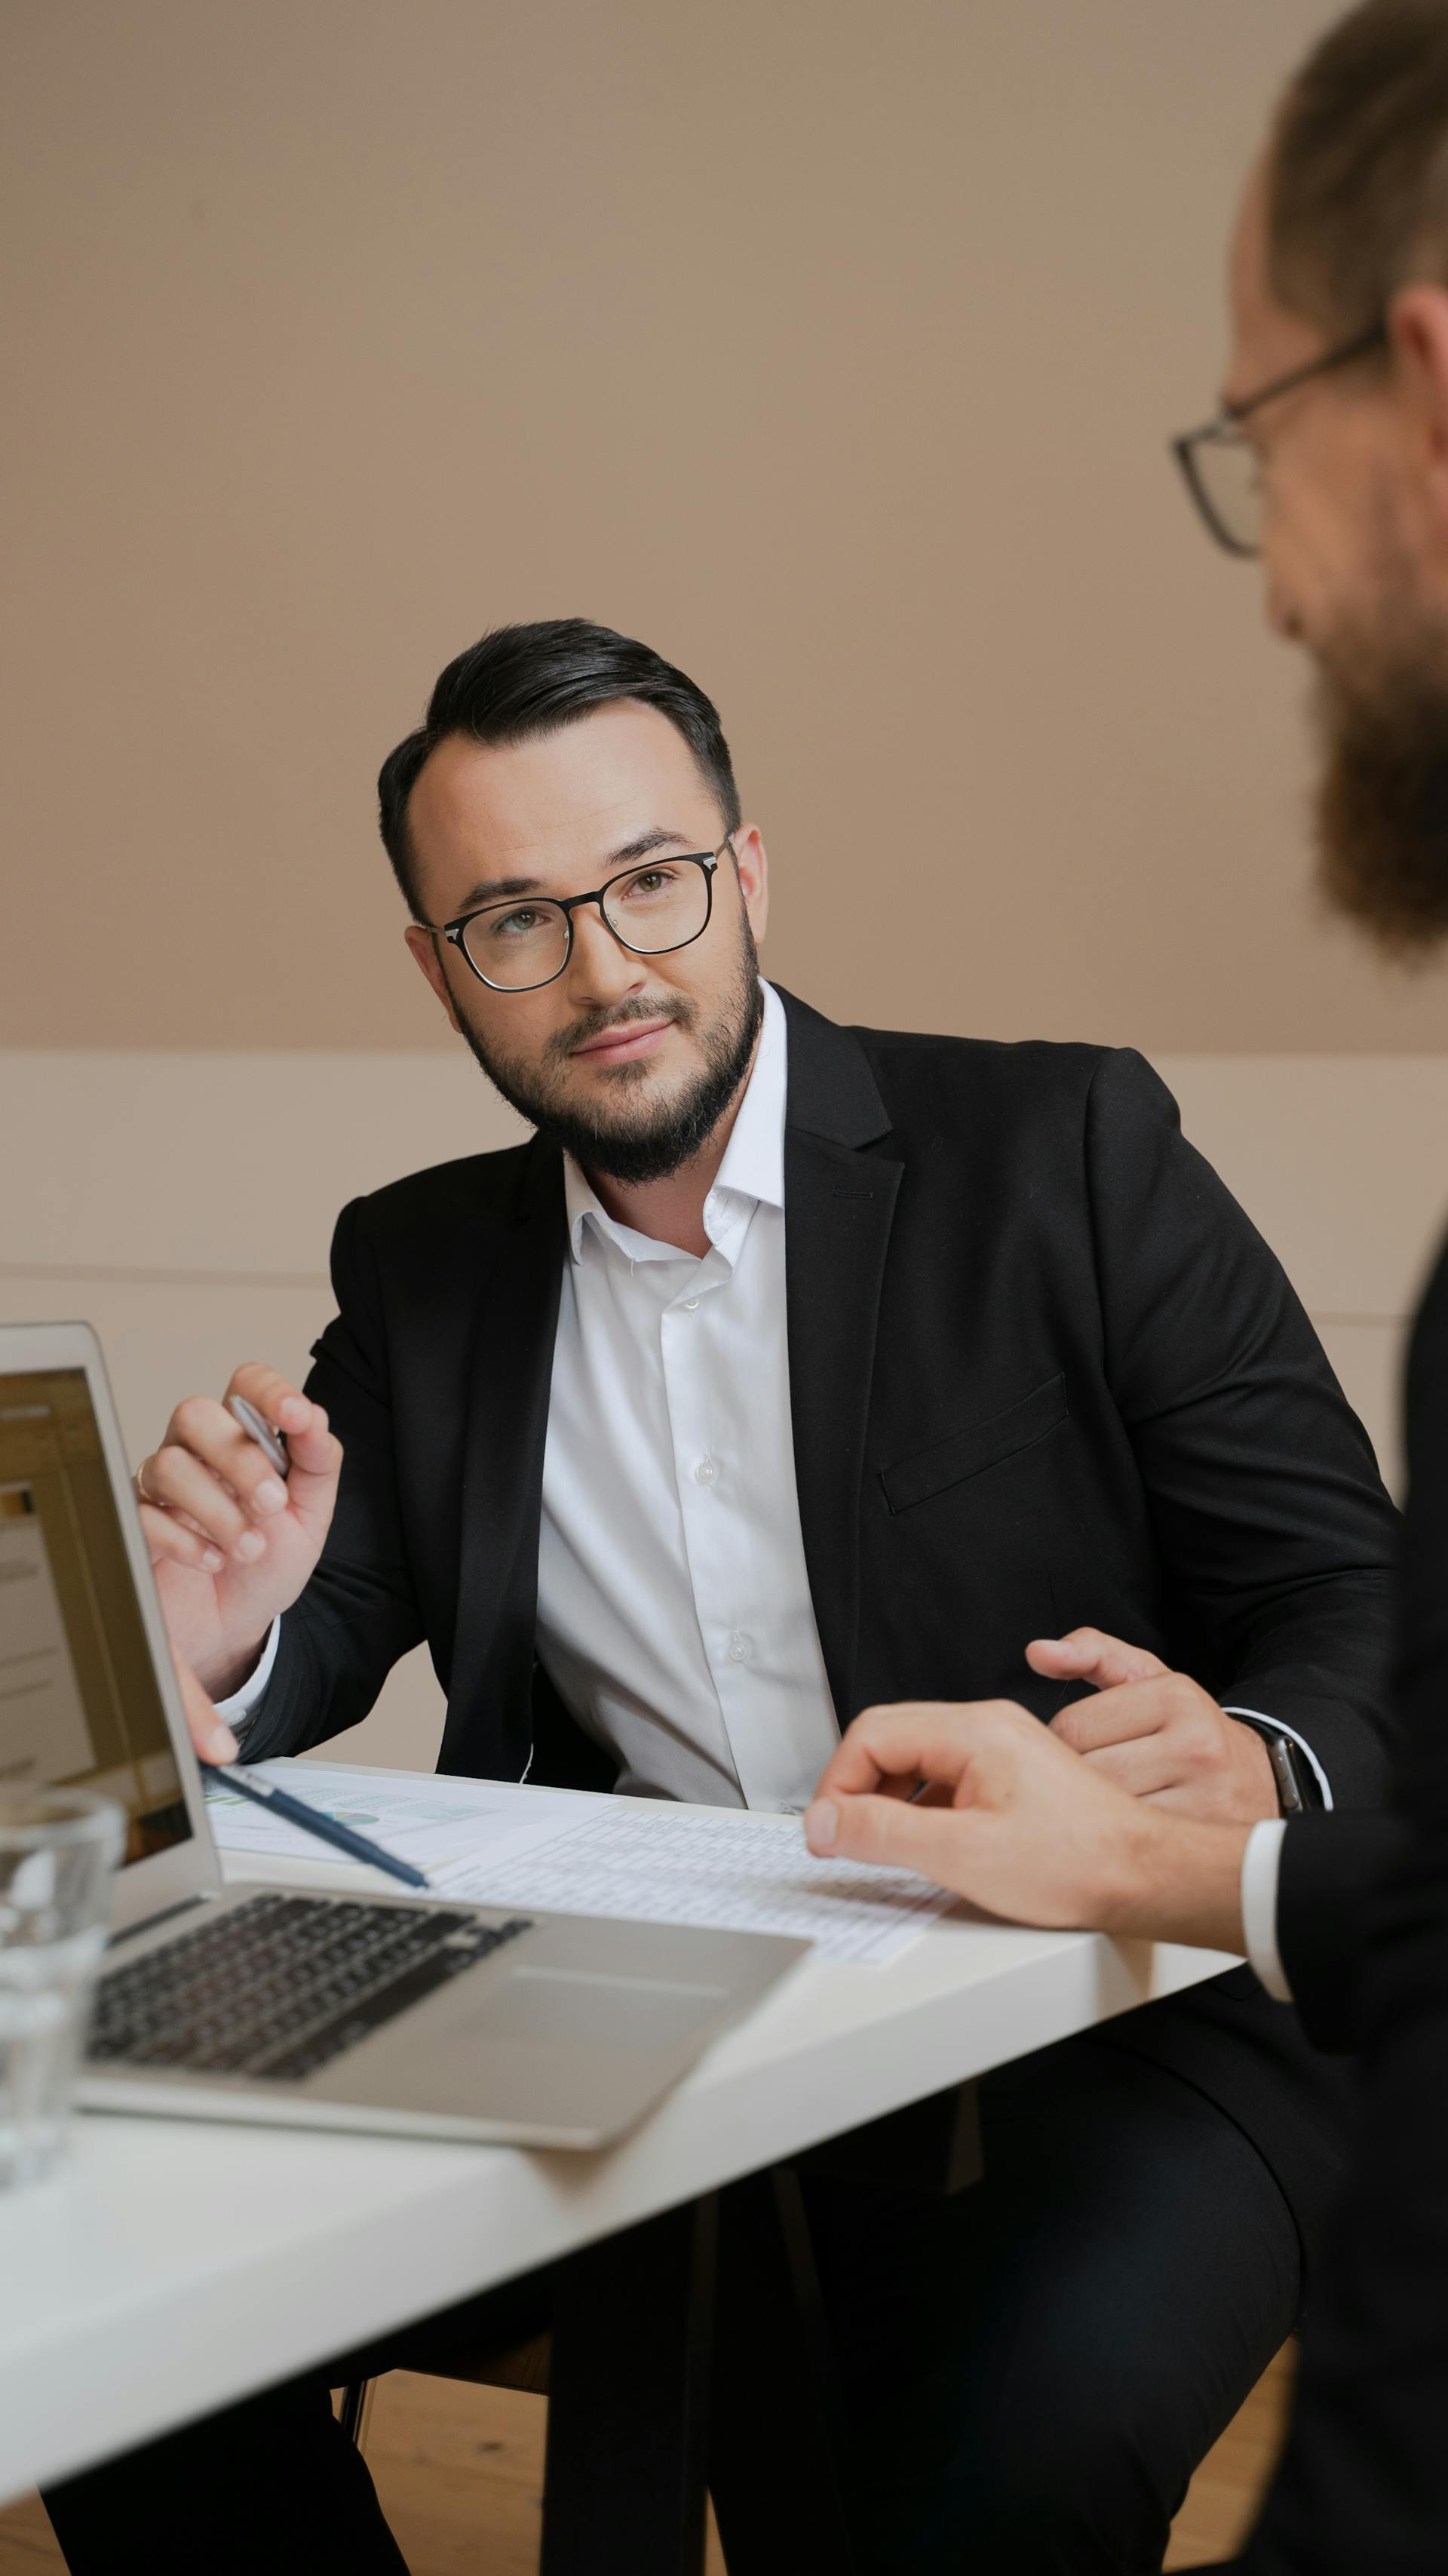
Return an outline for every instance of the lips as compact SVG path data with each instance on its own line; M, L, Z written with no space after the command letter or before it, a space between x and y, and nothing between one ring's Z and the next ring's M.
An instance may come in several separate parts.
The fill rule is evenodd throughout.
M572 1050L573 1060L602 1068L641 1059L653 1053L673 1024L668 1018L652 1022L631 1022L603 1032L599 1037Z

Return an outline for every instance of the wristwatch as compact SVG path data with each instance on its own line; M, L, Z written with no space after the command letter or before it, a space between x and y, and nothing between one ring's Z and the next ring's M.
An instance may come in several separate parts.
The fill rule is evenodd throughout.
M1323 1804L1320 1787L1298 1745L1289 1736L1261 1729L1262 1736L1274 1774L1280 1812L1285 1817L1296 1817Z
M1257 1712L1226 1705L1223 1712L1250 1728L1263 1742L1271 1765L1280 1813L1286 1819L1325 1807L1322 1785L1311 1762L1299 1742Z

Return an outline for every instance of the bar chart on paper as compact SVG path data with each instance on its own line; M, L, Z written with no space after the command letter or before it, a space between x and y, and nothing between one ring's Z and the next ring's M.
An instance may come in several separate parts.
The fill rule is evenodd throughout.
M450 1861L473 1853L492 1829L507 1844L529 1842L571 1802L542 1791L521 1794L531 1802L522 1806L515 1786L442 1775L391 1774L280 1758L254 1766L260 1777L431 1874ZM207 1812L217 1845L224 1850L257 1857L317 1860L319 1844L305 1829L268 1813L219 1781L207 1780Z

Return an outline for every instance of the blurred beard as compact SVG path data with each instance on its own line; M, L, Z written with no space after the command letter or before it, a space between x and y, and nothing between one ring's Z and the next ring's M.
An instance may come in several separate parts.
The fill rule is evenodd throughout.
M1399 573L1390 609L1379 609L1378 632L1347 631L1319 656L1316 714L1325 759L1315 800L1320 882L1333 906L1370 932L1381 948L1398 959L1421 958L1448 934L1448 627L1411 597L1410 578Z
M462 1031L473 1056L498 1091L546 1139L560 1146L585 1170L634 1187L669 1177L700 1152L746 1077L763 1013L757 953L748 919L743 917L736 978L726 1002L702 1028L698 1005L675 993L653 1000L640 996L613 1009L589 1012L551 1040L540 1062L520 1063L489 1047L465 1021ZM607 1077L617 1111L600 1106L590 1114L573 1109L567 1097L567 1065L572 1050L611 1029L663 1017L690 1034L699 1031L703 1069L670 1102L629 1108L629 1094L646 1086L651 1070L647 1059L615 1068Z

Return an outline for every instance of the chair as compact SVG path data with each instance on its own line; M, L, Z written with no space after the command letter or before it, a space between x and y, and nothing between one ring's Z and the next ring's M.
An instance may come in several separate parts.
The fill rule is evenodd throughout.
M558 2269L553 2332L461 2355L451 2345L430 2365L425 2336L408 2353L406 2366L423 2374L541 2394L550 2399L541 2575L702 2576L705 2484L712 2493L726 2563L751 2576L797 2576L801 2565L829 2565L833 2576L851 2576L855 2565L847 2518L848 2453L800 2180L814 2174L949 2195L978 2178L982 2164L975 2088L968 2084L929 2098L572 2256ZM363 2447L373 2383L356 2379L342 2390L341 2425Z

